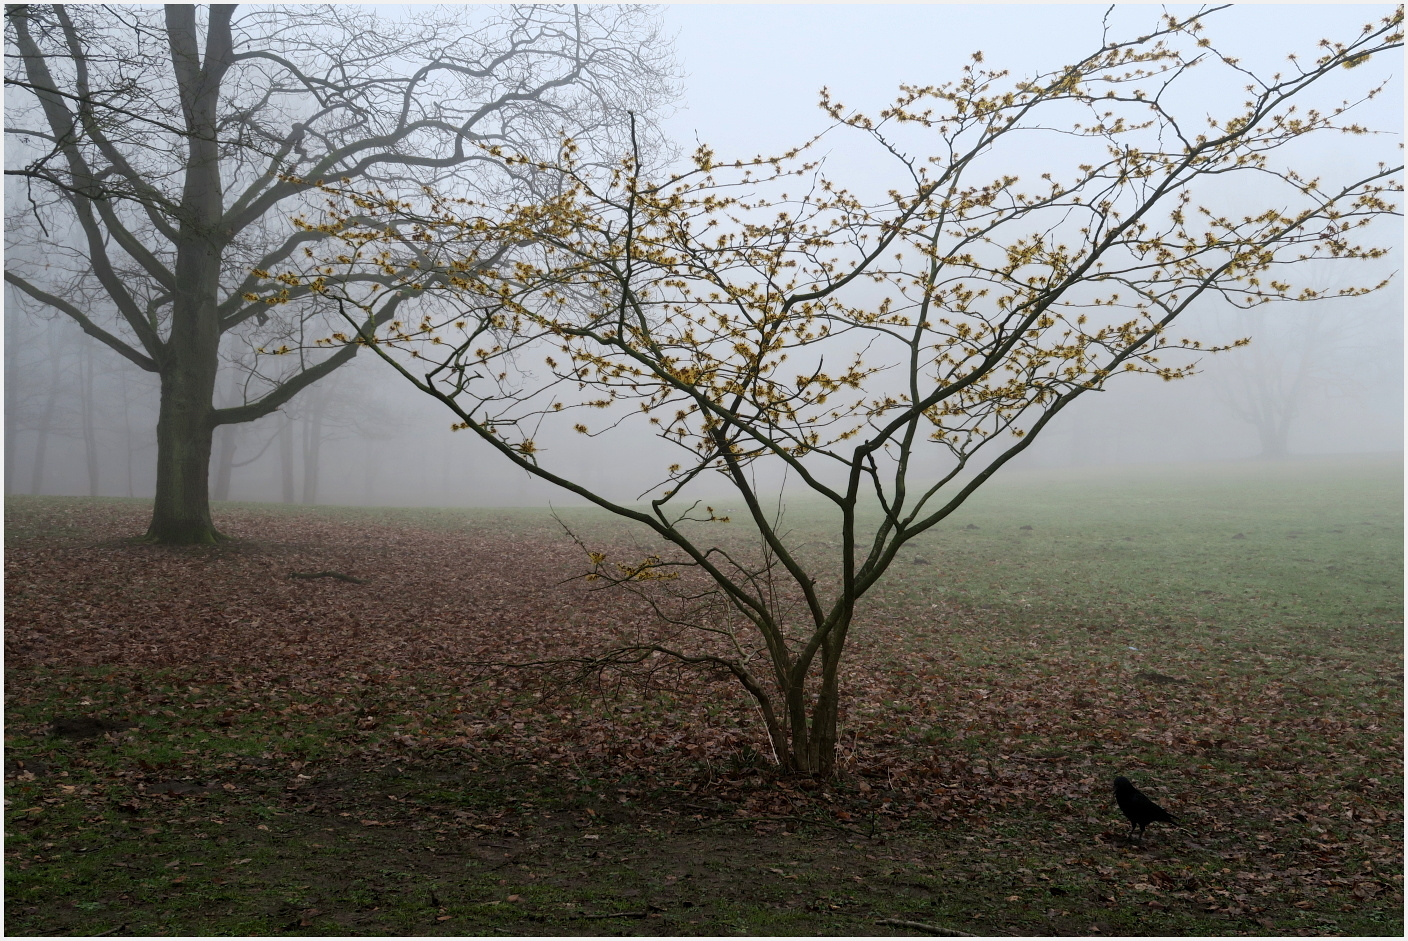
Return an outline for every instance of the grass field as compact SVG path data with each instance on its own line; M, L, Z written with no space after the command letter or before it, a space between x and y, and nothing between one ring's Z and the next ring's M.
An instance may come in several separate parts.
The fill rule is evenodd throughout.
M216 522L238 539L229 547L176 550L128 545L148 510L142 501L6 498L6 933L13 935L923 934L915 922L984 935L1402 935L1403 471L1401 459L1357 458L1258 464L1010 473L905 552L867 605L853 637L840 776L826 783L776 778L750 704L720 677L672 671L563 688L551 673L484 671L483 661L568 654L641 611L564 579L585 563L545 510L379 510L221 505ZM1131 842L1109 791L1123 773L1181 819ZM789 507L793 536L820 557L835 542L816 506ZM589 539L629 548L634 538L613 522L577 509L561 515ZM289 577L329 570L359 579Z

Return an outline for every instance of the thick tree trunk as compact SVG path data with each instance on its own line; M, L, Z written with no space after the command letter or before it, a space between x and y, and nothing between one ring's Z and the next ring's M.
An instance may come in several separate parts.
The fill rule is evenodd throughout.
M171 334L161 366L161 388L157 435L157 483L153 517L146 539L163 544L211 544L225 539L214 527L209 510L209 476L213 434L214 392L219 363L218 355L220 334L216 307L221 247L201 228L193 225L191 234L183 233L177 257L178 288L173 299ZM218 217L219 189L204 193L191 181L198 175L194 166L188 170L188 201L202 211L191 213L199 217Z
M187 272L186 289L176 292L168 361L162 368L160 407L157 430L157 480L153 519L146 535L147 541L180 545L216 543L226 538L214 528L209 509L209 474L213 435L213 397L218 364L219 330L214 310L220 251L213 245L201 239L190 239L178 256L178 271Z
M156 494L152 520L146 535L148 541L174 545L213 544L226 538L215 529L210 513L208 481L213 434L209 393L213 383L190 382L174 377L163 376L157 434L158 442ZM200 396L200 386L207 388L204 400Z
M229 7L212 7L206 45L207 61L201 65L194 9L173 5L166 8L168 32L186 125L188 154L180 212L170 334L158 363L161 378L156 499L147 540L167 544L211 544L225 539L214 527L209 508L209 474L213 432L214 391L219 362L220 331L217 306L222 252L228 236L220 229L223 209L217 128L217 110L221 81L230 61Z

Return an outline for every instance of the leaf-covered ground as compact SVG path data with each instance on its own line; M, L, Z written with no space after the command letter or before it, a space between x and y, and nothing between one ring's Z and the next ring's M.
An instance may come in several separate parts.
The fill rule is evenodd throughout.
M227 505L217 515L232 545L182 550L130 545L147 509L141 502L9 497L6 506L6 924L8 933L576 934L910 934L906 921L983 934L1402 934L1402 464L1302 467L1268 487L1265 471L1182 488L1149 480L1108 482L1100 491L1048 479L996 489L907 555L868 607L851 658L840 775L826 784L776 778L753 708L725 678L671 668L565 686L560 672L487 670L486 662L543 660L579 653L624 630L650 628L650 613L631 597L587 590L582 553L544 512L308 510ZM1131 843L1109 792L1112 776L1123 773L1181 819ZM578 512L573 529L626 554L638 548L621 528Z

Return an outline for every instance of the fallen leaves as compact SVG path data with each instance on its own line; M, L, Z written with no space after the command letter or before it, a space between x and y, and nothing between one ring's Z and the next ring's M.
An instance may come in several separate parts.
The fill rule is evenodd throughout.
M81 729L85 741L115 741L153 727L184 741L165 766L143 765L88 790L45 780L42 765L14 769L25 784L46 789L10 813L37 817L55 803L105 800L110 790L128 815L166 804L196 805L212 795L258 800L232 781L263 773L292 795L315 786L328 763L446 757L482 768L520 767L555 775L563 786L713 825L779 829L803 822L861 836L912 822L982 834L1039 820L1054 857L1084 870L1095 863L1081 852L1130 853L1108 790L1114 772L1144 766L1151 794L1190 823L1136 851L1153 855L1178 846L1217 865L1108 874L1112 901L1133 894L1152 907L1181 903L1253 913L1269 894L1292 894L1297 908L1315 909L1316 899L1379 904L1400 894L1402 791L1392 770L1402 760L1401 685L1379 685L1350 697L1334 694L1340 663L1305 660L1291 668L1259 660L1262 677L1239 665L1250 655L1169 644L1158 670L1130 671L1078 614L1032 622L1004 609L876 595L857 623L847 664L838 782L777 780L753 706L726 677L670 668L567 686L554 671L489 668L490 663L549 660L584 653L624 632L653 630L652 612L639 600L563 580L585 566L580 550L548 529L420 529L301 513L232 512L221 527L247 541L209 549L165 549L112 542L140 528L141 507L96 505L83 541L13 540L5 552L7 696L16 701L60 692L75 705L60 719L19 731L42 737ZM514 815L532 811L506 806L456 811L437 823L479 833L512 833ZM424 808L398 804L348 817L364 828L429 826L438 819ZM116 713L77 716L89 694L81 669L129 690ZM299 739L313 727L325 754L312 761ZM288 579L289 571L347 573L359 578ZM600 827L605 806L583 810L582 826ZM245 752L223 757L221 743L236 741ZM579 837L605 847L600 832Z

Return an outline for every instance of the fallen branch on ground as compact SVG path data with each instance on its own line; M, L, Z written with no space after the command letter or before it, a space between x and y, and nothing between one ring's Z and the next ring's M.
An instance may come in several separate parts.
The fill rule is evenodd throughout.
M331 571L323 571L319 572L291 572L289 577L302 579L333 578L357 584L367 584L366 580L339 572Z
M977 937L975 935L947 928L914 921L895 919L879 919L876 923L880 925L885 925L909 928L940 936L963 937Z

